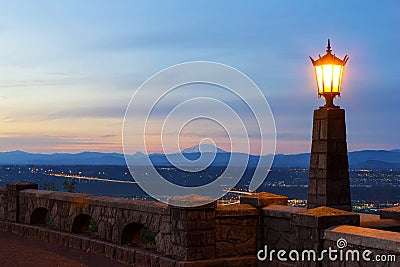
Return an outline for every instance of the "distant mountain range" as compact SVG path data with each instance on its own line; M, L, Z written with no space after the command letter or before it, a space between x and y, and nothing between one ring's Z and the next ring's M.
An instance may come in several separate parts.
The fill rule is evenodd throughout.
M28 153L21 151L12 151L10 152L0 152L0 165L117 165L121 166L126 165L125 159L123 154L117 153L86 152L72 154L65 153L43 154ZM400 169L400 148L393 150L365 150L352 152L348 152L350 168L355 168L359 169L368 168L376 169L383 168L396 168ZM202 147L196 146L189 148L183 150L183 155L188 161L184 164L198 164L194 161L199 159L201 155L200 150L206 155L213 156L213 151L217 152L212 164L214 166L226 166L230 159L233 166L241 165L249 159L249 166L256 166L260 157L243 153L231 153L210 145L202 145ZM128 161L136 165L143 165L148 162L147 156L155 166L171 166L169 159L178 162L183 162L182 154L178 153L165 155L163 154L152 154L148 155L138 152L132 155L128 155ZM310 153L303 153L301 154L276 154L274 160L273 167L290 167L309 168ZM272 158L273 155L260 156Z

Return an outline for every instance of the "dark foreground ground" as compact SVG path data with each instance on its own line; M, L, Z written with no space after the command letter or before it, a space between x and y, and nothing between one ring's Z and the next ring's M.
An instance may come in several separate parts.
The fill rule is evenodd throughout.
M38 266L43 267L79 267L87 266L106 267L123 267L124 265L117 263L103 256L90 254L80 250L50 244L37 240L19 236L11 233L0 231L0 266L5 267L23 267L30 266L34 267Z

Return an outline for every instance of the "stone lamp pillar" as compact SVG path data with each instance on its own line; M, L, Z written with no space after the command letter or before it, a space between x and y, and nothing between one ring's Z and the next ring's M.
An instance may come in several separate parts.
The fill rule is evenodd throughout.
M336 96L340 96L341 90L341 84L344 67L348 60L347 54L342 60L335 56L332 52L329 39L326 54L316 60L310 58L315 69L319 97L323 96L326 101L325 105L314 111L312 142L310 165L307 207L312 208L324 206L351 211L350 183L349 179L346 135L345 111L339 107L334 105L333 101Z
M321 206L326 206L344 210L351 211L350 183L349 181L348 162L346 137L345 114L344 109L338 108L330 108L322 107L314 111L313 129L308 190L307 208L313 208Z

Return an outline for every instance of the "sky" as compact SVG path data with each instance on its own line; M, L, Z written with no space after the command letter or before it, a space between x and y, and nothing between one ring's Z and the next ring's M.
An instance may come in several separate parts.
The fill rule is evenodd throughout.
M398 33L400 3L396 1L118 1L40 1L0 1L0 151L20 150L39 153L95 151L122 152L122 124L126 108L136 89L152 75L172 65L190 61L212 61L232 66L250 77L259 87L270 105L275 121L277 137L276 152L286 154L308 152L310 148L313 110L324 104L323 99L318 99L315 78L309 56L316 57L325 53L327 39L330 38L333 52L342 59L347 53L350 58L345 68L342 87L342 97L334 102L346 110L347 133L349 150L400 148L399 98L400 78L398 65L400 37ZM206 137L209 131L208 127L192 125L198 136ZM196 144L199 140L185 137L181 140L183 148ZM160 152L160 146L150 146L148 152Z

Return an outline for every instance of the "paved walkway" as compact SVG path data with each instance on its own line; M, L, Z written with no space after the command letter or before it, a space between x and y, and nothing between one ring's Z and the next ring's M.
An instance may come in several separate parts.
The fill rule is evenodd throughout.
M0 266L3 267L32 267L38 266L43 267L81 267L85 266L108 267L120 267L127 266L115 262L101 255L89 254L84 251L51 244L34 239L23 237L10 233L0 231Z

